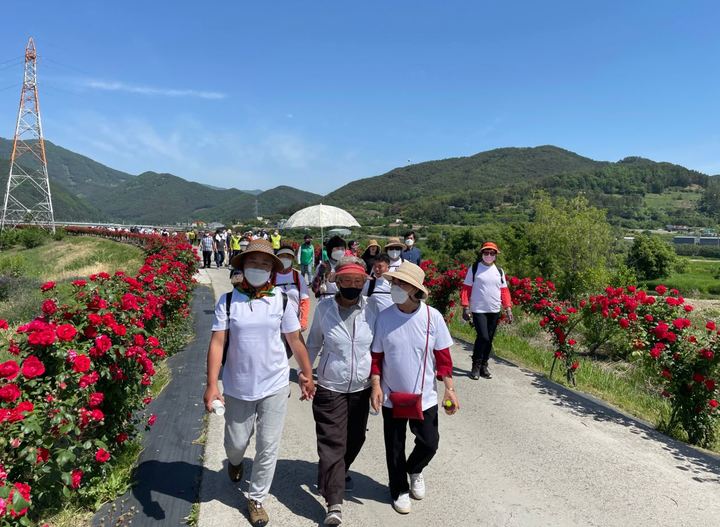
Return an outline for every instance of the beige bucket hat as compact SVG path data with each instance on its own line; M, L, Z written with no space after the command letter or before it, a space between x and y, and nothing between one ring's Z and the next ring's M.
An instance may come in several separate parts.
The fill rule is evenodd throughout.
M272 257L273 261L273 269L276 273L284 269L282 262L274 253L271 242L260 238L249 242L245 250L231 259L230 264L236 269L242 269L244 260L249 254L258 253L266 254Z
M403 250L406 248L405 245L399 238L395 237L390 237L384 247L385 252L386 251L392 247L397 247Z
M425 277L424 271L418 266L408 261L404 261L398 268L396 271L388 272L383 274L383 278L389 280L393 278L400 280L411 285L419 290L423 293L423 299L428 298L428 291L423 284Z

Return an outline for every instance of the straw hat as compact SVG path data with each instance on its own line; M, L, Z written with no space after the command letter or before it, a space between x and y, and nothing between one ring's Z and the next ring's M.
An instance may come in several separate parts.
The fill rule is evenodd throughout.
M244 260L249 254L258 253L266 254L272 257L273 263L273 270L276 272L282 271L284 267L281 261L274 253L271 242L260 238L255 240L250 241L245 250L231 259L230 264L236 269L242 269Z
M380 246L376 240L375 239L371 239L368 244L366 248L367 249L374 246L380 248Z
M404 250L405 249L405 245L399 238L395 237L390 237L384 248L385 251L392 247L399 247L399 248Z
M411 285L419 290L423 293L423 299L428 298L428 291L423 284L425 273L420 267L408 261L404 261L398 268L396 271L388 272L383 274L383 278L387 280L394 278L402 281Z

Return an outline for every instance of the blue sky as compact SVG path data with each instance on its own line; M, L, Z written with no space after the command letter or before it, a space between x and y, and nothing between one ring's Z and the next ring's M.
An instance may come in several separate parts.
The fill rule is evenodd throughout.
M553 144L596 159L617 160L632 154L673 162L711 174L720 173L720 4L713 1L487 1L235 2L160 1L156 2L39 1L34 16L27 15L28 3L6 0L0 46L0 137L13 135L22 70L19 60L29 35L35 37L40 57L39 80L45 138L133 175L151 169L218 186L267 189L283 183L324 194L354 179L376 175L409 163L471 154L498 147Z

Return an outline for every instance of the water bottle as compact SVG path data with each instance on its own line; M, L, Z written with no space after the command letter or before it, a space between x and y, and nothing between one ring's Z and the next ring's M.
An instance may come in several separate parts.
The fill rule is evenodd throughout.
M220 399L216 399L212 401L211 405L214 413L219 416L223 416L225 412L225 407L223 403Z

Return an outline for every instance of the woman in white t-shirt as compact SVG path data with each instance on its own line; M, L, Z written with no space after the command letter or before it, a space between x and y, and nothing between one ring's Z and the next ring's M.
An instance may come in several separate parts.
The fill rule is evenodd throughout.
M283 264L283 269L275 275L274 284L279 287L287 294L289 303L292 303L300 321L301 331L305 331L308 326L310 303L307 284L298 270L294 269L292 265L295 260L295 252L292 247L286 245L281 247L276 254Z
M391 282L391 296L395 305L380 312L376 321L372 352L371 380L372 384L371 405L378 412L382 406L386 455L390 491L394 509L401 514L409 514L411 507L410 497L419 500L425 496L425 484L422 472L436 453L439 441L438 422L438 396L435 379L442 380L445 386L443 405L447 414L451 415L459 410L459 404L454 388L452 376L452 361L449 349L453 342L442 315L436 310L423 302L429 293L423 284L425 275L420 267L406 260L396 271L387 273L383 276ZM414 408L406 406L406 410L418 410L414 416L404 416L398 398L411 399L413 393L418 400ZM406 432L408 425L415 438L415 447L408 458L405 452Z
M216 399L225 405L225 448L228 459L228 473L232 482L240 482L243 478L243 458L251 437L256 434L256 454L253 464L248 493L248 506L251 524L263 527L269 520L262 503L269 492L275 470L289 394L289 364L281 334L284 335L304 375L299 379L303 399L311 399L315 391L312 375L312 369L305 346L300 337L300 324L294 309L284 309L283 296L280 289L272 285L273 275L282 269L282 263L273 253L272 245L266 240L259 239L251 241L246 250L233 258L232 266L243 271L243 281L229 293L222 295L215 308L215 319L207 358L207 386L204 396L205 408L212 412ZM218 377L223 363L223 395L219 392ZM228 319L226 299L232 294ZM223 361L225 346L227 360Z
M463 319L472 324L476 332L476 337L473 348L471 378L477 380L481 377L488 379L492 378L488 365L489 358L492 350L492 344L498 323L504 310L508 323L513 322L512 302L504 272L494 264L499 252L498 246L493 242L487 242L482 245L480 252L481 259L473 264L468 270L461 291L461 304L463 308Z

